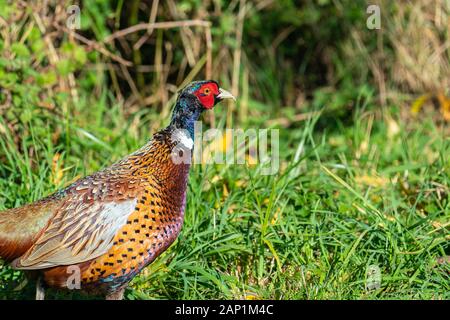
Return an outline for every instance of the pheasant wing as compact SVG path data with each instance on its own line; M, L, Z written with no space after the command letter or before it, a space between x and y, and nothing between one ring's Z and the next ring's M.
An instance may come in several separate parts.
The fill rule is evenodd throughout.
M12 263L15 268L32 270L80 263L93 259L107 252L112 245L114 236L126 222L129 215L134 211L136 204L136 199L127 199L117 202L109 202L91 201L87 203L78 199L67 200L56 214L47 228L27 252Z

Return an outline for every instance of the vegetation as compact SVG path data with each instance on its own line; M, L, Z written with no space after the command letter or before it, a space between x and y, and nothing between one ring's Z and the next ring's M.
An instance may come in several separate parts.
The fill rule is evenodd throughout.
M450 60L448 20L450 9L443 1L381 2L381 30L369 30L366 26L366 1L259 0L163 1L81 1L80 29L68 27L70 1L38 1L29 2L0 0L0 210L19 206L38 199L113 162L147 142L152 133L166 125L177 90L193 79L214 78L238 96L237 104L223 105L203 115L204 127L231 128L272 128L280 130L280 170L276 175L262 176L259 165L195 165L191 171L184 229L175 244L134 280L125 297L134 299L448 299L450 290L449 272L450 168ZM35 296L32 282L22 286L25 275L0 264L0 299L31 299ZM378 266L382 276L380 288L367 287L368 268ZM72 298L72 294L50 292L49 298ZM136 25L144 26L139 32L127 29Z

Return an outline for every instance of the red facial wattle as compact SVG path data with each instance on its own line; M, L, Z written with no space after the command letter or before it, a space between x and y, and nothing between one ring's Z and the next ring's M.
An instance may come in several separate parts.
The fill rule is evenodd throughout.
M209 109L213 108L215 104L215 98L219 93L219 89L216 83L208 83L203 85L195 92L195 94L205 109Z

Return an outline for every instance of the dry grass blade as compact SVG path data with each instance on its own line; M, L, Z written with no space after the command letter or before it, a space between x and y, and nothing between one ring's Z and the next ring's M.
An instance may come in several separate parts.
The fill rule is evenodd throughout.
M144 35L137 41L133 47L134 50L139 50L142 45L148 40L152 33L154 29L152 26L155 23L158 10L159 0L154 0L152 3L152 7L150 12L149 23L149 27L147 30L146 34Z
M167 29L176 28L197 26L204 27L210 27L211 23L209 21L197 20L186 20L182 21L173 21L163 22L147 23L143 23L137 24L128 28L118 31L105 38L103 42L108 43L114 40L139 31L151 29Z

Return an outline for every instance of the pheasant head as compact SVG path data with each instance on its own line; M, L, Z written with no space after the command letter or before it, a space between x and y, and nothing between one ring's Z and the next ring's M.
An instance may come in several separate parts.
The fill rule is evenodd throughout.
M194 125L203 111L214 108L214 106L224 99L231 99L235 100L235 97L229 92L219 87L218 83L213 80L207 80L205 81L200 81L192 82L179 92L177 101L175 105L170 126L177 129L184 129L189 131L193 136Z

